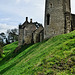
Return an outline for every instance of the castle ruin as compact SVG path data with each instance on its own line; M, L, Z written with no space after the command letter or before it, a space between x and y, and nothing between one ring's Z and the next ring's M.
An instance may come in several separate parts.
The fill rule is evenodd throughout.
M71 32L71 31L75 30L75 15L70 13L72 12L71 11L70 0L46 0L45 3L45 14L44 25L44 29L43 27L40 23L34 22L33 23L31 18L30 22L28 22L28 18L26 18L26 21L21 25L19 25L19 45L27 44L40 42L44 40L45 39L51 38L51 37L62 34Z
M32 20L31 18L29 23L28 21L28 17L26 17L26 21L21 25L19 25L19 45L27 44L40 42L44 40L44 29L42 25L43 24L41 24L37 22L32 22Z

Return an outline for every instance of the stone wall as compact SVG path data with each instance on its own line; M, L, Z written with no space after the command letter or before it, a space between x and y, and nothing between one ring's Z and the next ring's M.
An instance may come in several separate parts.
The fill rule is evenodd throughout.
M70 0L46 0L45 11L45 19L44 28L45 26L44 31L45 39L48 38L61 34L64 34L66 30L66 33L70 32L71 27L70 29L71 25L71 21L70 10L71 12L70 7ZM67 27L65 31L65 24ZM67 13L68 11L69 15L65 13Z
M31 22L28 22L28 18L26 16L26 21L21 25L19 27L19 46L25 44L35 43L43 41L44 34L44 30L42 25L41 24L36 22L32 22L32 18L30 21Z
M64 33L67 33L71 32L71 13L67 12L65 14L65 22L64 31L65 29Z
M37 29L36 30L33 34L33 37L34 43L41 42L44 40L44 28L41 26Z
M19 31L18 43L20 45L22 45L24 40L24 35L23 37L24 32L22 28L20 28Z
M36 26L32 23L31 23L27 25L26 26L24 29L24 41L27 45L28 44L32 43L32 39L34 38L32 38L33 34L32 36L33 31L37 30L36 29Z
M75 14L71 14L72 19L71 26L71 31L75 30Z

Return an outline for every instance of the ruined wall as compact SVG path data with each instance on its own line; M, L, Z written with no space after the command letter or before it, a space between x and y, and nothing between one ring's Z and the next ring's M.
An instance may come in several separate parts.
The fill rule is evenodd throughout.
M41 43L44 39L44 30L45 29L41 30L40 35L40 41Z
M44 28L41 26L37 29L36 30L33 34L33 37L34 43L41 42L44 40Z
M71 31L75 30L75 14L71 14L72 19L71 22L72 20L71 27Z
M66 12L71 12L71 8L70 1L72 0L62 0L64 1L63 5L65 13Z
M21 28L20 27L19 32L18 43L18 45L23 45L24 37L23 33L24 35L24 30Z
M71 14L68 12L66 12L65 15L65 24L64 29L65 29L64 33L68 33L71 32Z
M64 33L69 33L71 30L71 11L70 0L64 0L64 7L63 5L64 9L65 19L65 27L64 25L65 30Z
M33 35L33 31L37 30L36 29L36 26L33 24L31 23L27 25L24 29L24 42L27 44L29 44L33 42L33 37L32 39Z
M44 30L42 25L41 24L36 22L32 22L32 18L30 21L31 22L28 22L28 18L26 16L26 21L21 25L19 27L19 46L25 44L35 43L43 41L44 35L43 29Z

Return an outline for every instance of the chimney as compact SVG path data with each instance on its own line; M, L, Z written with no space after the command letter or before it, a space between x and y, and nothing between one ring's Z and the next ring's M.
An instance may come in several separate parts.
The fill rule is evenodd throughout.
M28 22L28 17L26 17L26 22Z
M32 23L32 19L30 19L30 23Z

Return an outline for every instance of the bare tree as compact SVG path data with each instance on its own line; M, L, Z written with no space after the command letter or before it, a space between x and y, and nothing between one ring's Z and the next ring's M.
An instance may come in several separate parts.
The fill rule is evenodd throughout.
M18 29L14 28L16 29L13 29L9 30L11 29L7 30L8 38L8 42L12 43L13 42L18 41Z

